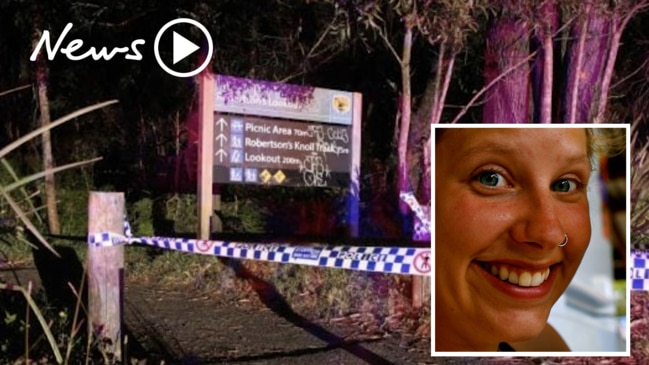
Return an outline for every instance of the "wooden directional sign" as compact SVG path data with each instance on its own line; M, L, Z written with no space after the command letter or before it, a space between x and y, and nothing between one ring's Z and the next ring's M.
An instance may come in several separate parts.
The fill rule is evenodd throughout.
M214 118L215 122L214 162L214 181L220 183L237 183L300 186L347 186L349 182L349 168L351 161L351 126L312 123L245 116L233 116L220 113L216 113Z
M351 234L356 235L358 231L360 155L361 133L361 94L343 91L217 75L204 71L200 77L199 140L199 237L206 240L209 235L210 221L213 205L214 184L258 184L324 187L348 187L348 219Z

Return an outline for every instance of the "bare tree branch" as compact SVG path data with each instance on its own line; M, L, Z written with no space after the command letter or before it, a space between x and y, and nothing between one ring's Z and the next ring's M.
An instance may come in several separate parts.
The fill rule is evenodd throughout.
M322 33L316 42L310 49L305 58L306 59L308 59L313 56L317 48L319 47L329 34L330 30L335 26L335 22L337 21L338 15L335 15L331 22L327 25L327 27Z
M22 86L21 86L11 89L1 92L0 93L0 97L19 91L31 88L31 85L24 85Z

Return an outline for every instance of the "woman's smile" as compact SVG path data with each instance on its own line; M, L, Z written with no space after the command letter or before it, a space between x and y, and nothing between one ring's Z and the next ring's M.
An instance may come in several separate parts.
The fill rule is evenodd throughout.
M515 266L502 264L478 262L474 261L469 268L477 271L481 280L503 295L504 300L514 299L519 300L537 300L547 298L553 283L555 277L557 265L548 266L544 269L525 269ZM531 303L525 303L526 306Z
M542 284L548 279L550 272L550 267L540 270L532 269L528 270L500 263L479 263L480 265L494 276L500 278L500 280L506 281L514 285L517 285L523 287L536 287Z

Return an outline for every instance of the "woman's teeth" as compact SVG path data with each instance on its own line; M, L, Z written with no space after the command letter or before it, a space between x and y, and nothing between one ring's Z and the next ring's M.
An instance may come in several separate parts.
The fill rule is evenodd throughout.
M512 284L524 287L535 287L541 285L549 276L550 272L550 268L540 271L533 272L527 271L522 271L516 272L509 269L505 266L499 266L491 264L486 264L490 273L504 281L507 281Z

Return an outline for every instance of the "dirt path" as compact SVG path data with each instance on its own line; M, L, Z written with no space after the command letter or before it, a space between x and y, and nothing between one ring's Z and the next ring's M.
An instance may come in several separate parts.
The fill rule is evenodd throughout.
M128 339L127 363L141 365L176 364L309 364L318 365L341 364L434 364L438 365L483 364L510 364L523 365L540 364L539 359L521 358L431 358L429 341L402 334L389 334L363 329L361 321L353 316L327 323L306 318L295 312L279 297L270 296L261 301L247 300L232 301L216 300L197 290L164 287L159 284L146 284L131 282L126 284L124 309L124 324ZM636 358L554 358L542 363L568 365L597 363L639 365L648 363L645 347L649 332L646 324L649 296L646 292L633 292L631 311L633 352ZM0 270L0 282L24 285L31 281L35 292L42 288L40 277L34 268L16 270ZM642 344L642 351L634 349Z
M126 283L124 299L124 324L127 337L127 363L132 364L134 359L138 359L138 365L183 364L357 364L436 364L430 356L430 342L405 335L390 335L364 330L355 316L337 320L334 324L310 320L292 310L281 297L268 296L261 301L251 300L228 301L211 298L203 292L191 289L170 288L159 284L143 284L130 281ZM24 285L31 281L34 293L44 288L36 268L30 267L17 270L0 270L0 282Z
M215 303L203 294L154 288L136 284L128 284L125 297L125 323L133 341L137 341L136 351L146 355L147 364L161 362L180 364L394 364L433 364L429 343L399 335L389 335L363 334L350 318L349 322L329 323L312 322L292 311L277 310L283 306L260 307L249 303L237 304Z

